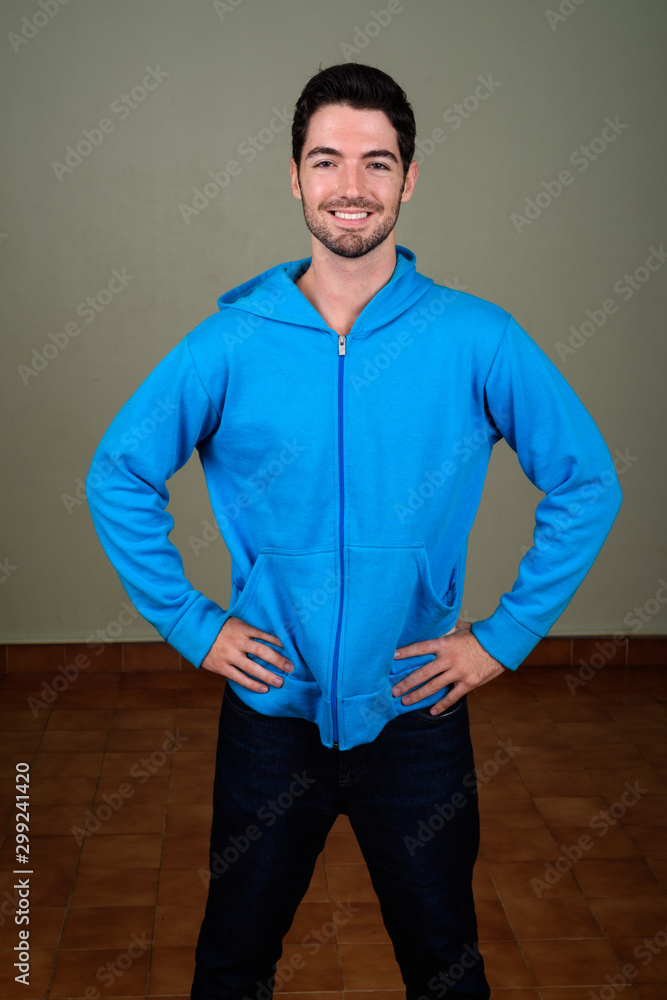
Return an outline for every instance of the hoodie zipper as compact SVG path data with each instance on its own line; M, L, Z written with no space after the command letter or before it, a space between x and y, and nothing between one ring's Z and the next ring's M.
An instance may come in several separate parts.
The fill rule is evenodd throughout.
M338 334L338 353L339 357L338 372L338 461L339 483L339 552L340 574L340 595L339 612L334 653L333 670L331 696L333 720L333 748L339 750L338 739L337 692L338 660L343 607L343 584L344 536L343 532L344 516L343 446L343 428L342 417L343 395L343 378L346 338L343 334Z

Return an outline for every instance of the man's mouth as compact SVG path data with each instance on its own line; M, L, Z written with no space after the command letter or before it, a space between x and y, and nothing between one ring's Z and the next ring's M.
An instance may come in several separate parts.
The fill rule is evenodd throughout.
M329 213L342 223L348 225L360 225L374 213L365 210L353 212L338 210L330 210Z

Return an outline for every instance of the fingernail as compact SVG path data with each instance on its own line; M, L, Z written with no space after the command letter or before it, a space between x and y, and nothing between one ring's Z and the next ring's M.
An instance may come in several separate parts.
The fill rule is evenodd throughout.
M397 685L396 687L392 688L392 692L394 695L398 695L400 693L400 689Z
M399 651L395 651L394 656L394 658L399 658L400 656L400 655Z

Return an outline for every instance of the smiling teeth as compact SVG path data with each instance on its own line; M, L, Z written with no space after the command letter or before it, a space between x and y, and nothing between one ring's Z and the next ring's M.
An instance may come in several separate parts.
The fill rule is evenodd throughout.
M357 219L366 217L371 213L367 212L357 213L353 214L336 211L334 213L337 217L345 219Z

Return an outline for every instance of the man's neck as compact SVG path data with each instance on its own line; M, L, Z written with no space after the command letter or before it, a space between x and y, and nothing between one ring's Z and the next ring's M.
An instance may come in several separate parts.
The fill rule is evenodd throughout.
M312 243L312 260L308 269L295 283L299 289L331 328L340 334L347 335L360 313L382 287L390 280L396 264L396 251L394 238L390 237L368 254L358 258L347 258L334 254L313 238Z

